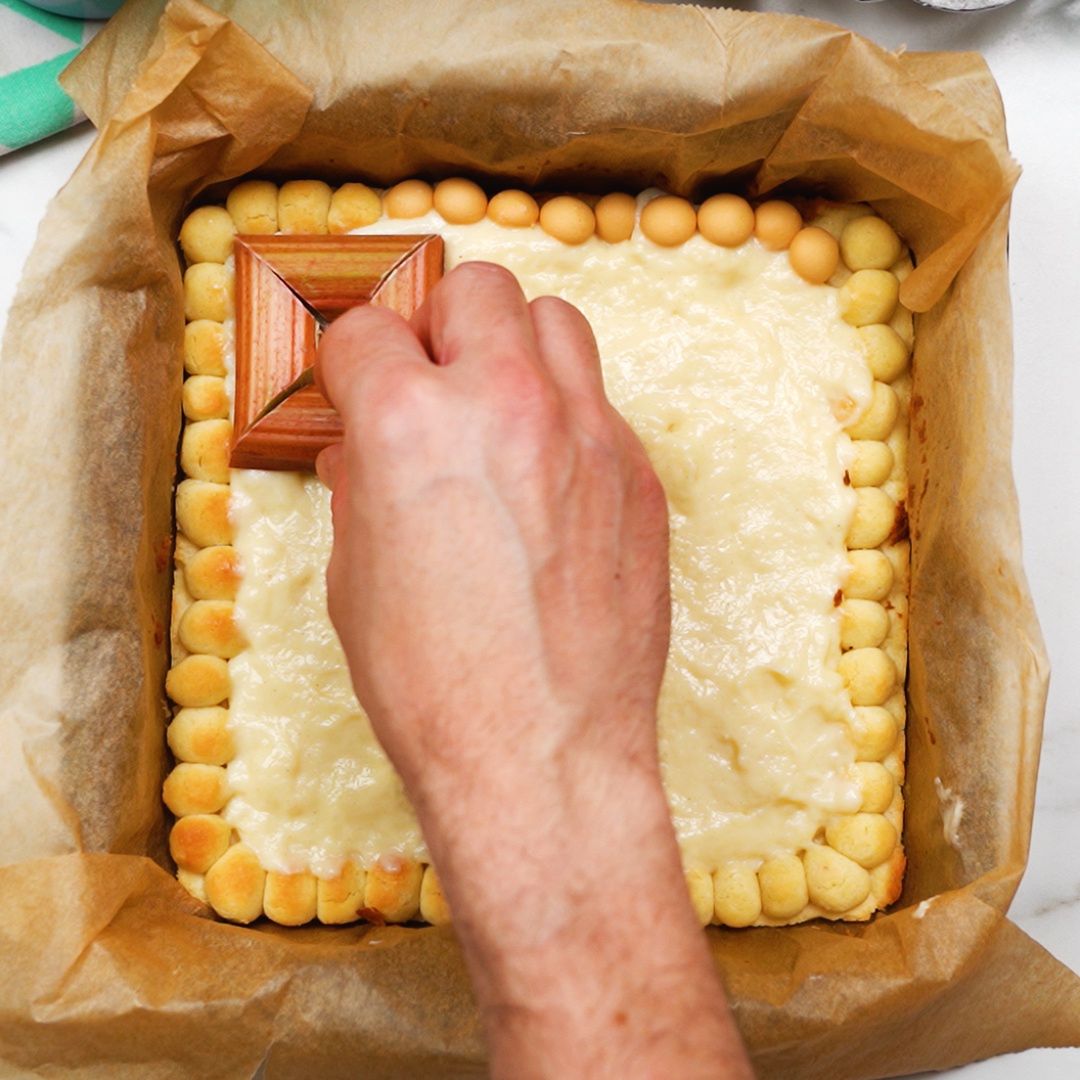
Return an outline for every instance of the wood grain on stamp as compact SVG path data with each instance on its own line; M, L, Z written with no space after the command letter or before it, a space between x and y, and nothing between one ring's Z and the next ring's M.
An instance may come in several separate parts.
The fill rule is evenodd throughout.
M236 378L234 396L234 433L230 465L237 468L312 469L317 452L342 438L341 420L314 386L303 387L262 416L268 404L314 363L319 325L362 303L376 303L410 317L443 273L443 243L440 236L281 236L238 236L235 243L236 321Z

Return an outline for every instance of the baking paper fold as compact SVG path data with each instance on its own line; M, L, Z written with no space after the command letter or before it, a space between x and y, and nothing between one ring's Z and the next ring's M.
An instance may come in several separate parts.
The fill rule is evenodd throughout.
M10 825L0 839L0 1073L8 1077L72 1070L93 1078L248 1077L265 1064L267 1077L483 1075L482 1040L462 963L450 928L244 928L216 921L173 880L164 843L164 696L173 492L180 413L182 301L175 234L186 203L244 173L375 181L466 173L496 185L597 191L658 186L698 198L719 190L815 192L872 202L910 240L919 264L902 295L918 316L911 464L912 574L905 889L901 902L869 923L707 932L760 1075L792 1079L894 1076L1032 1046L1080 1043L1080 981L1004 918L1026 861L1047 677L1046 659L1021 567L1016 501L1010 471L1011 332L1006 264L1008 199L1018 171L1007 152L999 95L981 59L969 54L890 54L843 29L796 17L619 2L288 2L176 0L165 12L152 0L131 3L69 70L64 83L100 128L100 137L49 210L11 312L3 347L0 443L6 496L0 531L0 807ZM946 810L958 842L946 841Z

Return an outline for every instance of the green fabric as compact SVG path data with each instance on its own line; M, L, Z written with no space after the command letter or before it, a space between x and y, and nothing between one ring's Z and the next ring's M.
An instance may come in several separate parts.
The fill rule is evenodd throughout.
M56 81L59 74L103 23L57 15L36 8L21 0L0 0L0 154L42 139L85 118Z
M58 75L79 50L75 49L43 63L0 77L0 146L12 149L23 146L71 126L76 120L74 104L56 80Z

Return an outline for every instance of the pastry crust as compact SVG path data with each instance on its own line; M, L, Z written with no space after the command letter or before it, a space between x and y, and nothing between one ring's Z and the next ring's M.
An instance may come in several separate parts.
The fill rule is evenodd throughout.
M171 831L169 839L170 853L179 868L198 874L204 874L225 852L229 845L230 827L220 816L213 814L192 814L180 818Z
M317 880L311 873L283 874L270 871L266 876L263 900L263 909L268 918L282 925L291 926L303 925L316 917L317 903Z
M538 227L570 246L595 235L610 244L626 241L636 228L662 247L680 245L696 232L715 245L737 247L753 235L770 250L786 250L793 269L806 280L837 289L842 318L858 329L874 384L871 404L845 427L853 445L847 479L855 493L855 508L847 533L849 573L838 597L841 655L838 665L853 707L848 728L861 804L856 812L836 815L810 847L762 861L686 868L687 889L699 921L734 927L790 924L817 917L860 921L898 898L906 859L901 845L909 556L905 507L912 317L898 302L899 285L913 265L894 229L863 206L771 200L754 207L737 195L717 195L697 207L675 195L655 198L636 219L636 200L618 192L593 201L565 195L538 200L524 191L506 190L490 198L469 180L452 179L433 187L421 180L407 180L382 193L355 182L334 189L321 181L244 181L229 191L225 206L200 207L187 217L178 236L185 257L184 414L176 508L178 534L172 632L173 662L165 686L177 709L167 736L177 764L164 783L163 799L177 818L169 839L180 882L224 918L246 924L264 914L279 924L425 921L439 926L451 917L435 868L390 854L366 867L348 861L335 877L268 872L220 814L229 797L227 767L234 751L228 724L229 660L245 648L232 614L240 574L229 517L229 456L232 440L225 360L233 311L232 243L236 235L347 233L385 217L414 218L436 208L447 221L466 224L486 218L507 229Z
M229 682L226 662L220 658L212 656L191 656L177 657L174 651L175 663L166 676L166 692L173 702L182 708L208 706L219 704L227 698L229 693Z
M344 924L357 921L361 916L361 910L364 906L366 874L363 868L352 862L348 862L336 877L319 879L317 886L317 919L324 924Z
M426 922L432 925L448 925L451 921L451 915L448 903L443 892L440 880L434 866L428 865L425 869L421 885L420 900L420 917Z
M232 530L229 518L229 488L227 484L210 482L197 479L184 479L177 487L175 506L178 531L197 547L206 547L231 544Z
M390 923L403 923L414 919L420 911L420 894L424 868L421 863L402 858L385 858L378 861L369 868L366 875L363 914L371 921Z
M215 765L225 765L233 757L234 750L232 735L228 728L228 710L220 706L182 708L174 717L167 734L170 749L178 760L191 763Z
M267 875L254 852L244 843L236 843L229 847L205 874L204 885L207 901L219 915L229 920L244 924L250 923L263 914L263 898Z

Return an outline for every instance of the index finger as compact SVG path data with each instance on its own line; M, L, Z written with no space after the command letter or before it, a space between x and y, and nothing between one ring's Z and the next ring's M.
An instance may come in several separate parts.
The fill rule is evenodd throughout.
M372 380L390 369L406 366L429 369L431 359L417 335L404 318L392 310L376 305L364 305L350 310L332 322L321 337L314 369L315 384L346 422L356 413L365 390Z
M538 351L532 321L524 294L514 275L504 268L488 262L470 262L462 264L443 277L413 317L411 325L436 364L443 366L465 363L479 372L516 363L538 364Z

